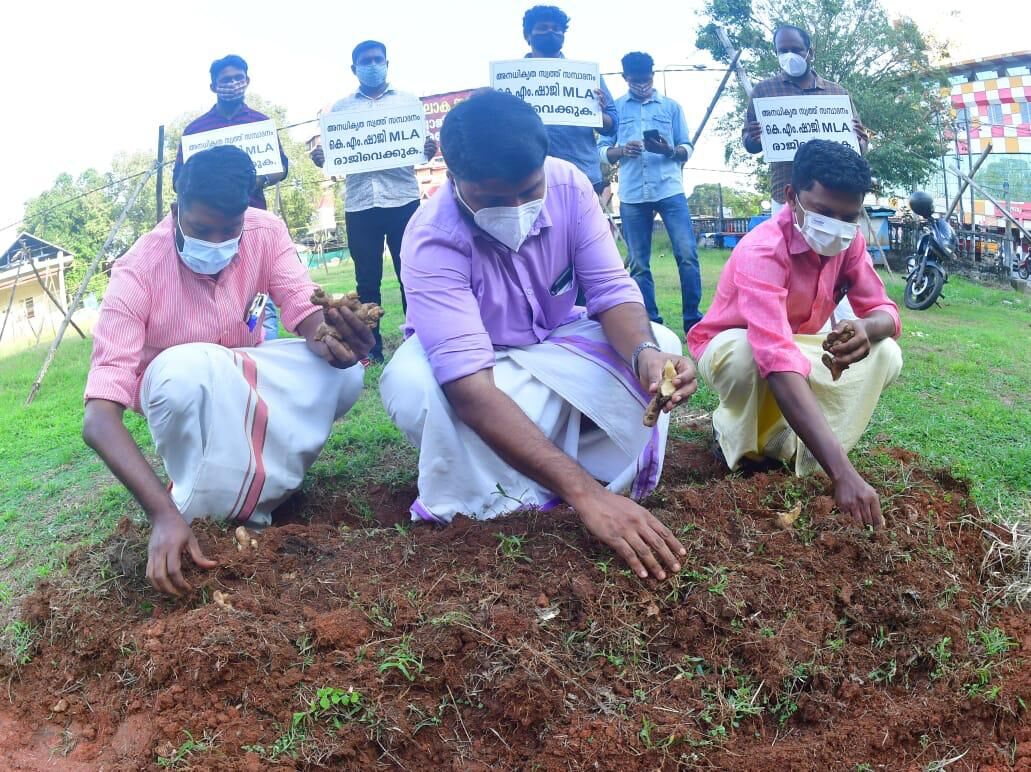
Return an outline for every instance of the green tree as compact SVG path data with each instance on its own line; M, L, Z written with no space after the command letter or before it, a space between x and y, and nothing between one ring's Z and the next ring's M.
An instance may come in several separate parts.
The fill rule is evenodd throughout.
M102 174L89 168L76 178L66 173L59 175L51 189L29 200L23 218L25 230L69 250L76 259L66 278L70 293L77 288L94 256L98 254L109 232L114 217L110 200L104 191L92 192L109 184L115 179L111 173ZM99 272L91 281L88 290L101 294L107 284L107 277ZM113 257L115 253L111 251L106 257Z
M1005 157L987 161L983 169L978 172L976 181L1002 203L1006 197L1005 182L1009 184L1009 201L1014 202L1031 202L1031 163L1021 158L1015 157Z
M706 0L705 19L698 32L697 45L722 63L729 60L714 31L717 26L723 27L742 54L741 62L754 78L768 78L779 71L771 35L779 23L795 24L811 33L815 55L814 69L823 77L840 83L849 91L866 127L873 133L867 158L882 190L912 190L926 181L933 172L942 148L935 118L945 112L938 87L943 79L930 65L942 52L908 17L890 20L880 0ZM736 110L718 126L728 139L727 157L737 162L747 161L739 138L747 102L738 89Z
M754 191L746 191L727 186L722 186L723 206L732 210L735 217L743 217L758 214L761 210L761 201L767 197ZM717 184L703 183L695 186L688 200L689 206L693 215L714 216L718 215L718 204L719 196Z
M23 219L26 230L69 250L77 258L67 277L70 292L74 292L93 258L98 254L115 222L139 181L134 175L150 168L157 160L151 151L118 154L112 161L110 170L102 173L92 168L75 177L66 173L59 175L51 188L27 202ZM172 166L184 127L202 110L180 115L166 125L165 144L166 165L163 170L164 212L156 212L156 176L147 181L102 260L100 269L90 283L89 290L101 295L107 286L110 264L167 213L169 205L175 198L172 182ZM310 161L304 146L281 131L280 139L290 162L289 176L282 186L283 209L295 239L308 230L321 192L322 172ZM285 109L254 97L248 101L257 109L271 116L281 128L286 125Z

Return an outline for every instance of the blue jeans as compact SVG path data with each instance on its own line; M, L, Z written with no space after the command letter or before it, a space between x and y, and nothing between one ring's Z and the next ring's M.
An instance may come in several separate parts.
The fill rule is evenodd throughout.
M264 332L264 340L269 341L277 339L279 332L279 315L278 310L270 298L265 305L263 326Z
M654 280L650 268L652 238L655 212L659 213L670 239L679 274L682 300L683 325L685 333L703 317L698 308L701 298L701 281L695 240L688 203L684 194L679 194L656 201L633 204L620 202L623 235L628 247L628 271L640 287L647 312L652 322L663 323L656 304Z

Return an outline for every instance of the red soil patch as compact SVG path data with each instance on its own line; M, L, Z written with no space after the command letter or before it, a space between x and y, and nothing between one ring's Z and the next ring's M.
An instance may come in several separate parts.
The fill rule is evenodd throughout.
M10 699L0 712L0 758L13 769L157 769L160 758L167 767L237 770L312 768L595 769L655 770L683 767L758 770L853 768L915 769L965 753L956 768L1031 768L1031 735L1025 706L1031 698L1031 620L989 601L978 577L985 546L965 486L942 474L926 473L908 456L885 452L878 457L888 530L877 535L857 530L834 513L828 483L776 474L723 478L700 447L672 447L666 483L652 501L652 510L680 534L690 556L680 577L657 585L640 582L583 534L572 512L523 514L484 524L461 518L447 528L356 530L327 515L310 524L293 523L258 534L258 549L237 552L231 533L211 524L198 528L203 547L221 563L216 571L187 575L200 591L181 603L159 597L144 583L145 535L127 523L101 549L76 556L68 578L39 587L22 615L38 632L31 663L5 672ZM803 515L788 532L777 528L774 516L801 501ZM232 610L209 601L216 589L228 595Z

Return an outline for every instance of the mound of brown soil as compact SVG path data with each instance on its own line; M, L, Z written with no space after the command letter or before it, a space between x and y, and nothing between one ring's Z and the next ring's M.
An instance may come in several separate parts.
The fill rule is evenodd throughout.
M961 756L956 768L1030 766L1031 732L1027 723L1031 621L1014 610L992 604L978 578L985 545L964 486L944 475L925 472L905 454L883 452L876 459L889 530L876 534L859 530L836 515L825 479L799 480L783 473L722 478L697 446L678 445L669 453L667 482L650 504L690 550L683 573L661 584L642 583L584 535L573 513L523 514L488 523L459 518L451 526L361 530L325 514L309 525L293 523L256 535L258 547L238 551L232 533L210 524L198 528L203 548L221 564L212 572L189 571L197 593L177 603L154 594L143 579L147 535L126 524L103 548L75 557L68 577L38 588L23 616L35 636L29 663L6 665L9 700L0 711L0 747L8 769L372 769L672 769L685 766L748 770L858 768L915 769ZM776 515L800 506L800 517L788 528L778 527Z

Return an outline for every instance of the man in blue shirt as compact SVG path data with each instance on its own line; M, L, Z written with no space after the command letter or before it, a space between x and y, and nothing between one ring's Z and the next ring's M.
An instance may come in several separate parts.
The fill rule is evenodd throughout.
M588 127L547 125L546 129L549 139L549 155L567 161L575 166L587 176L598 195L605 187L595 144L595 130ZM539 5L526 10L523 19L523 34L532 51L525 58L564 58L562 51L564 38L570 19L559 7ZM615 134L616 112L611 94L602 78L596 92L602 111L602 126L598 131L603 135Z
M653 58L646 53L632 52L622 58L623 76L629 87L629 93L616 101L617 129L614 137L601 137L598 142L601 157L612 164L619 163L619 193L623 235L627 244L629 271L640 287L648 314L653 322L663 324L656 305L654 283L650 267L652 236L655 213L659 214L670 238L680 277L684 334L703 317L698 308L701 296L700 274L691 217L684 190L682 168L689 158L693 148L681 107L677 102L658 93L653 86Z

